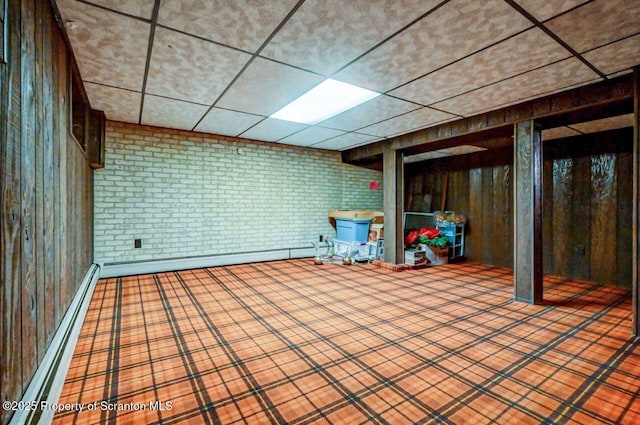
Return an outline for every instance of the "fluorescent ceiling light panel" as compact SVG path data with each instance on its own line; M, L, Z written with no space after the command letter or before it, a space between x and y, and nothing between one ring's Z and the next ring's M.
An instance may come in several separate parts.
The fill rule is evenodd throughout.
M376 97L381 94L346 83L331 79L327 79L320 84L304 94L275 113L270 117L277 119L312 125L318 123Z

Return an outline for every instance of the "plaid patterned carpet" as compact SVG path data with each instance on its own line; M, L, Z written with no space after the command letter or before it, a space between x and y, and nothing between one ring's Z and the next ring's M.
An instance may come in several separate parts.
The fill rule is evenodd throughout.
M455 264L399 273L362 266L314 265L308 259L240 265L103 280L98 282L59 403L79 404L59 410L53 423L186 424L357 424L362 423L539 424L640 424L640 341L630 339L631 308L630 291L552 278L545 279L545 305L534 306L513 302L513 271L471 263Z

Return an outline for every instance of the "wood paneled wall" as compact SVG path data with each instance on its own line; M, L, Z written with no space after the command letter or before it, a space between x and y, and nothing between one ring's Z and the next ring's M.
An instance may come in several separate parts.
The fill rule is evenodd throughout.
M411 204L406 206L408 211L423 211L424 206L420 204L425 194L432 194L432 211L441 210L452 210L465 215L467 219L465 239L465 256L470 260L505 267L513 268L513 200L512 149L502 149L493 151L455 157L438 159L410 165L407 169L407 190L409 194L406 198L411 200Z
M631 274L632 256L631 252L632 204L632 128L602 134L580 137L577 144L575 139L548 143L545 149L543 219L544 272L558 275L631 288Z
M54 17L50 3L44 0L9 0L7 19L9 23L7 64L0 64L0 198L2 207L0 211L0 343L1 400L20 400L40 363L82 279L92 262L93 230L92 207L92 173L85 154L70 134L69 115L69 65L72 59ZM6 424L11 414L3 410L0 414L0 423Z
M544 143L543 207L543 273L581 279L631 288L632 155L631 150L632 132L630 128L599 134ZM467 216L465 256L470 260L505 267L513 268L513 149L504 149L413 164L407 168L407 211L422 211L421 199L425 193L433 193L432 210L440 210L445 176L447 181L445 209L456 211Z

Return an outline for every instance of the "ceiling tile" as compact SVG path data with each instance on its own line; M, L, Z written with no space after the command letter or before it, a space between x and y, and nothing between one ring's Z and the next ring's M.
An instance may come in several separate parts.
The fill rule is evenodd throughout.
M212 104L249 60L251 56L245 53L159 27L156 31L147 83L147 93L208 105Z
M158 22L163 25L218 42L226 45L233 46L254 53L270 35L296 4L296 0L272 0L266 1L244 0L163 0L159 11Z
M466 116L545 95L596 80L599 76L577 59L572 58L532 71L492 85L487 86L433 105L443 110Z
M107 119L115 121L119 121L131 123L138 123L141 98L141 93L128 90L119 89L91 83L85 83L84 85L92 108L98 110L104 111Z
M477 152L487 150L486 148L472 145L461 145L453 147L449 148L441 149L439 151L448 155L452 156L456 155L460 155Z
M630 72L632 67L640 64L640 35L637 35L599 48L583 54L584 58L605 74L611 76L622 71L626 71Z
M472 145L461 145L454 147L436 150L422 153L405 157L404 162L409 163L438 158L461 155L483 151L488 150L485 148Z
M92 3L117 11L149 20L152 18L153 11L155 0L138 0L134 1L126 0L91 0Z
M542 139L543 141L547 140L551 140L568 137L579 135L581 134L580 132L568 127L564 126L563 127L559 127L548 129L542 130Z
M622 115L617 116L571 125L572 128L583 133L592 133L623 128L628 127L634 127L634 118L633 114Z
M150 29L150 25L139 20L128 17L80 2L67 0L58 0L62 17L77 60L82 80L138 91L142 89Z
M141 124L180 129L185 130L191 130L195 125L198 119L205 114L208 108L204 106L151 95L145 95L144 101L144 105Z
M216 108L212 108L196 128L196 131L208 132L208 133L232 136L236 136L242 133L255 124L264 118L264 117Z
M556 0L552 1L546 0L516 0L522 7L539 21L544 21L581 4L587 2L584 0Z
M241 134L241 137L245 138L268 141L276 141L302 130L309 126L302 124L270 118L268 118Z
M265 56L325 75L329 75L411 22L438 4L440 0L419 1L409 0L376 0L373 7L371 0L324 0L305 2L296 13L266 46L261 55Z
M224 108L267 116L271 115L284 106L318 84L325 79L324 77L261 58L256 58L224 95L216 106Z
M378 140L380 137L357 133L348 133L335 137L313 145L314 148L338 150L342 150L358 146Z
M419 109L399 116L361 129L361 132L374 135L385 137L420 129L436 123L455 118L455 116L450 114L426 107Z
M283 139L277 140L281 143L304 146L309 146L340 135L345 133L342 131L314 126L315 127L310 127L287 137Z
M542 131L542 136L543 140L550 140L580 135L583 134L593 133L629 127L634 127L633 114L626 114L607 118L560 127L556 128L546 129Z
M581 53L586 51L640 32L640 1L632 0L597 0L580 7L570 12L549 21L545 25L577 51Z
M413 110L420 108L420 106L409 102L383 95L382 95L329 119L322 122L321 126L350 131L358 129Z
M411 163L428 160L432 159L441 158L449 156L448 154L443 152L437 151L431 151L404 157L404 163Z
M446 67L406 85L394 90L389 94L427 105L493 83L518 74L568 57L570 53L538 28L534 28L478 53ZM530 46L537 46L533 50Z
M601 80L599 76L557 44L505 0L470 1L466 0L307 0L138 0L55 0L59 7L92 107L104 110L110 120L137 122L143 100L142 123L189 130L198 123L198 131L294 144L308 144L327 149L344 149L392 137L465 116L480 113ZM580 53L584 58L609 77L627 73L640 62L640 0L514 0ZM265 118L324 80L332 72L333 78L387 93L313 127ZM153 7L160 6L147 77L145 71ZM146 77L146 95L140 94Z
M405 31L337 74L334 78L372 89L385 92L406 83L531 26L531 22L502 0L489 0L481 2L472 2L460 0L447 3Z

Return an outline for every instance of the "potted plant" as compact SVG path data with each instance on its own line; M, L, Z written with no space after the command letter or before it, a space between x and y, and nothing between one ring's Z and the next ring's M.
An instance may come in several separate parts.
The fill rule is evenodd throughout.
M449 240L447 236L443 235L439 229L433 228L420 228L422 229L410 231L405 241L409 245L418 244L417 248L424 251L426 256L434 266L448 263L448 250Z

